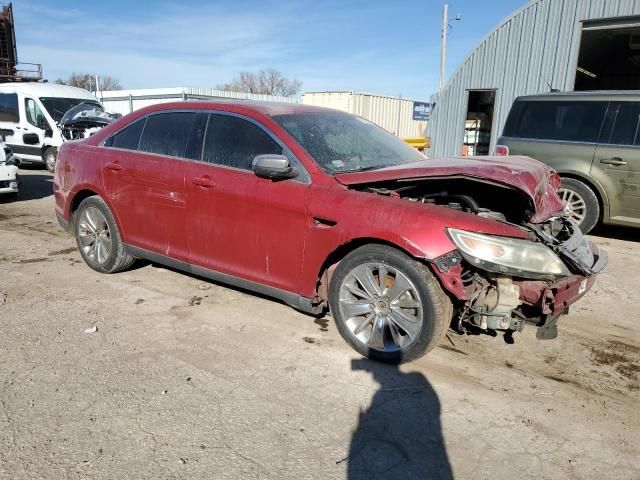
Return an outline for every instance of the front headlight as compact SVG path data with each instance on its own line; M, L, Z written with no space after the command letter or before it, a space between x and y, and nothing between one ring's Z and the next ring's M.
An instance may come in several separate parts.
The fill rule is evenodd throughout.
M528 278L547 278L566 276L571 274L564 263L551 249L544 245L525 240L487 235L449 228L447 231L460 252L466 260L482 269L496 273L500 273Z

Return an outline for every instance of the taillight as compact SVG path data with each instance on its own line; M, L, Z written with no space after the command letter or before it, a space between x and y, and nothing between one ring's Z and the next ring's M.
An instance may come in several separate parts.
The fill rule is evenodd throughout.
M498 156L508 156L509 154L509 148L508 146L500 145L496 145L495 150L495 155Z

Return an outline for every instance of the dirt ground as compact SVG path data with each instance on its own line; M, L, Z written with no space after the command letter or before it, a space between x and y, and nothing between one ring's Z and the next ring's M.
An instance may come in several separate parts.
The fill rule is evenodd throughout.
M536 341L533 327L516 336L515 345L507 345L501 337L448 335L440 347L423 359L398 368L364 361L341 340L330 317L315 320L280 303L150 264L117 275L100 275L84 265L72 239L58 227L54 217L50 175L40 170L22 171L23 195L19 200L0 200L0 478L23 479L138 478L194 478L388 479L403 478L516 479L639 479L640 473L640 315L637 304L640 287L640 230L606 229L593 238L610 252L610 264L587 297L560 321L558 340Z

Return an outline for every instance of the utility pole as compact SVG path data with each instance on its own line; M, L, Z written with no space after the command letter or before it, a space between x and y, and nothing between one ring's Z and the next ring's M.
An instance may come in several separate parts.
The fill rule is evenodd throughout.
M445 84L446 70L446 45L448 29L448 4L444 3L443 8L442 14L441 51L440 79L440 93L444 88Z
M448 14L448 4L443 4L442 21L442 31L441 54L440 83L440 88L439 92L441 93L444 88L446 79L446 52L447 36L449 28L450 28ZM458 12L454 20L459 21L461 20L461 16Z

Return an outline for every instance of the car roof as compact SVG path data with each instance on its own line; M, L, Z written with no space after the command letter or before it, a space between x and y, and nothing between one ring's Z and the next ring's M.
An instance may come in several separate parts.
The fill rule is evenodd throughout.
M51 83L37 82L14 82L12 83L4 83L0 84L0 93L26 93L41 97L76 98L97 101L97 98L87 90L71 86Z
M216 109L223 110L227 109L235 111L240 110L249 111L268 116L308 113L319 113L323 112L344 113L344 112L332 109L297 103L257 101L237 99L221 99L202 100L196 99L184 101L178 101L152 105L141 110L150 111L177 110L182 109Z
M592 100L607 101L619 99L629 100L636 100L640 101L640 90L627 90L623 91L619 90L601 90L599 91L588 91L566 92L553 92L522 96L518 97L516 100L520 101L527 100L536 101L547 100L551 101L558 100Z

